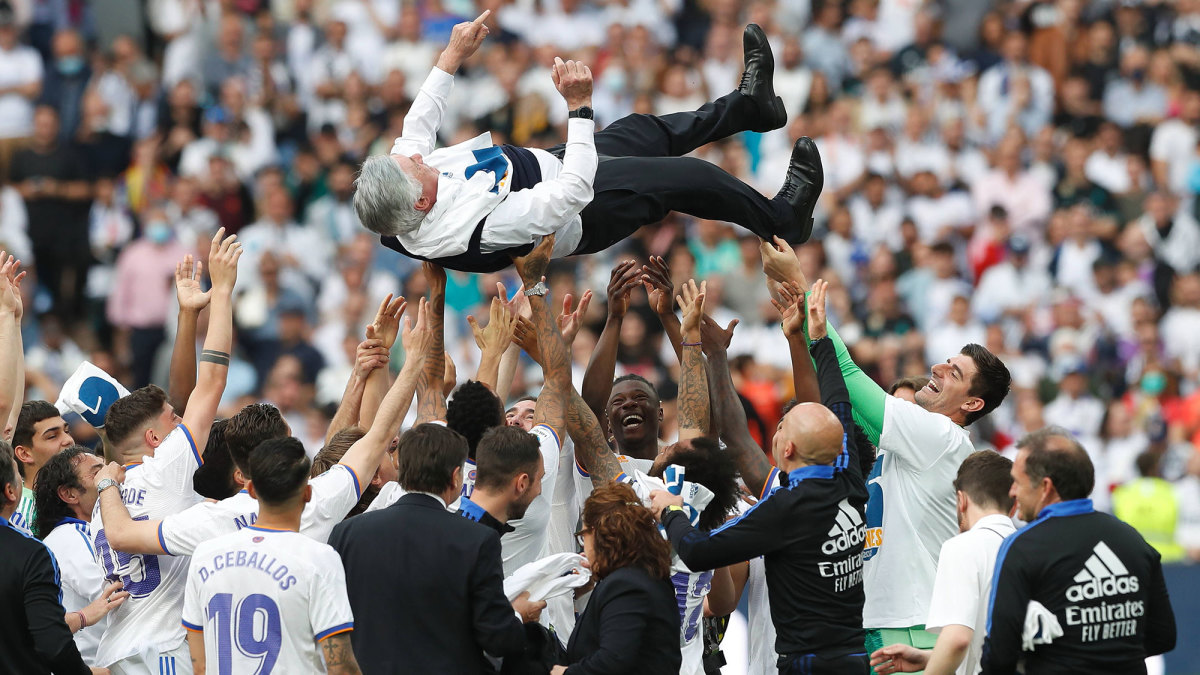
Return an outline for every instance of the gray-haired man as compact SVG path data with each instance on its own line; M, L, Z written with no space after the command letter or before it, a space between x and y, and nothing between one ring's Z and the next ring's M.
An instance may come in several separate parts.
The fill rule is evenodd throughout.
M478 49L488 32L486 11L473 22L459 23L405 118L403 135L397 139L389 156L368 157L356 182L355 208L364 227L381 235L383 244L410 257L436 262L448 268L471 272L493 272L510 265L512 256L525 255L543 235L556 234L555 258L601 251L675 210L703 218L738 223L766 240L777 234L800 243L810 235L812 210L823 184L820 158L810 138L797 141L783 188L771 200L711 163L683 156L701 146L742 131L767 131L781 127L787 120L783 105L772 89L773 58L763 30L751 23L744 33L745 70L739 89L694 111L660 116L630 114L595 135L591 106L592 77L587 65L557 58L551 74L569 109L567 143L545 150L493 145L489 132L450 148L433 149L456 69Z

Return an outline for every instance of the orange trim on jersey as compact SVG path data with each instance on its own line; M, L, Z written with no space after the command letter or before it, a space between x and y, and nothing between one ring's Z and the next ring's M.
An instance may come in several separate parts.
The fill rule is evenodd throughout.
M777 480L778 471L776 467L772 467L767 476L762 487L759 492L758 499L763 499L768 491L768 488L773 481Z
M331 637L345 633L352 632L354 629L353 625L351 625L346 627L338 629L328 634L322 636L317 639L317 642L321 642Z

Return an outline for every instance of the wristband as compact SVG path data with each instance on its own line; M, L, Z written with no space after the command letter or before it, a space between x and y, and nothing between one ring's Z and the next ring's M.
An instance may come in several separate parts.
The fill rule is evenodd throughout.
M698 347L703 345L700 341L694 342L687 342L685 341L681 343L681 347Z
M829 339L828 336L824 336L824 337L816 339L810 339L808 342L808 346L809 350L813 349L817 344L824 340Z
M682 512L683 510L682 506L672 504L666 507L667 512L668 511L678 511Z
M82 611L76 611L75 614L79 616L80 622L80 631L88 626L86 619L86 617Z

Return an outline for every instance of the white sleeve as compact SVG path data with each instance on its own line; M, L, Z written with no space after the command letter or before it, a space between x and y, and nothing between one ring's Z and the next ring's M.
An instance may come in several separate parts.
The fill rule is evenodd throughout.
M1173 148L1173 143L1174 139L1171 137L1172 126L1169 122L1157 127L1154 131L1151 137L1149 149L1149 156L1152 160L1161 161L1169 161Z
M946 416L928 411L915 404L893 396L886 396L883 426L879 445L908 464L909 468L921 471L931 466L949 451L960 444L963 430Z
M201 543L236 530L236 525L216 503L203 501L177 513L168 516L161 521L158 528L159 545L167 555L180 556L191 556Z
M453 75L435 67L427 77L404 119L402 136L396 139L391 150L391 154L409 155L430 153L436 144L437 134L445 112L447 99L453 87Z
M177 511L181 511L196 503L200 498L194 493L193 474L204 462L189 429L181 422L155 450L154 456L146 458L141 469L149 487L158 490L159 495L169 503L173 503Z
M594 195L593 184L598 163L598 158L594 143L594 121L576 118L568 121L568 132L562 170L556 178L543 181L531 188L511 192L489 215L481 243L484 250L496 250L533 243L538 237L557 232L567 221L576 216L590 203Z
M61 585L79 597L93 599L99 595L102 589L93 587L92 582L101 573L88 568L96 568L98 564L92 551L91 543L85 535L77 530L74 525L66 525L53 531L42 541L52 553L59 568ZM67 611L82 609L82 607L65 607Z
M340 557L331 547L324 545L318 555L314 556L317 560L315 567L318 572L312 576L309 597L309 616L315 640L319 641L336 634L352 631L354 626L352 611L348 599L344 570Z
M955 537L946 541L941 548L925 629L935 632L948 625L960 625L974 630L980 603L983 599L983 589L979 588L979 575L972 564L974 556L969 541Z
M187 631L202 632L204 628L205 618L205 613L200 596L200 581L197 568L199 564L195 558L189 562L186 582L182 615L182 625Z
M542 494L546 495L548 499L552 497L559 466L560 451L562 446L558 433L548 425L538 424L529 432L538 439L540 452L542 456L544 467L544 475L542 481Z
M334 527L345 518L361 497L358 478L347 465L337 464L322 474L310 480L312 488L312 498L302 513L301 522L301 533L310 538L321 543L326 543Z

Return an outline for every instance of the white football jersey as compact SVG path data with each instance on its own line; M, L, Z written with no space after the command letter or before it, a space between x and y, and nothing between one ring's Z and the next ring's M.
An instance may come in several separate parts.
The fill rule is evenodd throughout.
M542 492L529 506L523 518L509 521L514 530L502 536L501 541L504 573L507 577L524 565L539 559L548 537L551 519L551 502L557 478L560 452L562 445L558 433L546 424L537 424L530 432L538 441L544 467L544 474L541 484Z
M96 659L100 666L107 667L120 660L140 654L145 662L155 653L171 651L183 643L185 635L178 621L181 612L188 561L184 556L129 554L112 550L105 535L98 501L91 524L95 536L94 547L107 579L121 580L131 596L122 606L109 615L109 624L100 641ZM185 425L179 424L157 448L153 456L144 456L142 463L127 466L125 482L120 486L121 496L133 520L160 520L188 508L202 500L194 491L192 479L194 471L202 464L200 453ZM183 663L176 675L190 673L190 663Z
M102 594L104 586L104 574L96 558L93 546L93 536L88 522L72 518L64 518L42 541L53 555L59 567L63 607L68 612L81 610ZM108 623L107 616L83 630L77 631L72 637L85 663L96 665L96 653L100 639Z
M333 548L296 532L265 529L252 524L243 529L200 544L193 554L187 579L181 626L190 631L203 631L207 673L255 673L259 675L327 672L316 644L327 637L353 630L353 617L347 595L343 564Z
M191 555L201 543L254 524L258 516L258 502L243 489L238 494L217 502L201 502L182 512L164 518L159 527L160 546L170 555ZM312 498L303 510L300 533L318 542L325 543L333 529L357 503L361 496L358 478L349 465L337 464L319 476L310 480Z

